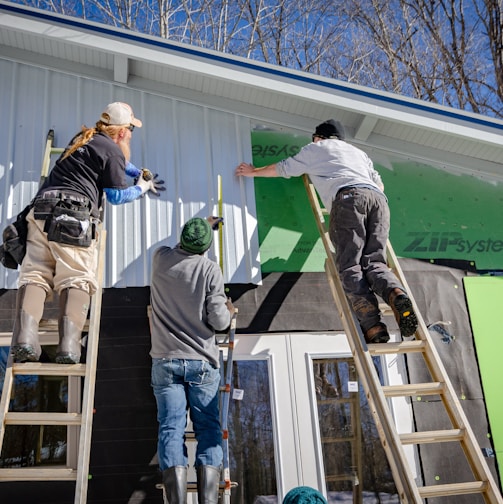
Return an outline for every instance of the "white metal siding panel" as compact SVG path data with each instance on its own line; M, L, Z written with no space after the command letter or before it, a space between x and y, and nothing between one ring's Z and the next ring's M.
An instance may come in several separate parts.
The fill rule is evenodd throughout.
M2 224L9 222L30 200L37 190L46 135L50 128L55 130L56 146L63 148L82 125L93 126L106 103L117 100L131 103L137 117L143 119L144 127L134 131L131 147L133 163L159 173L166 183L167 190L158 198L149 196L122 206L106 205L107 255L105 287L145 286L150 284L150 265L153 251L160 244L176 245L182 224L189 218L196 215L204 217L218 213L218 174L222 181L224 224L224 281L231 283L257 283L261 281L255 213L253 181L238 180L234 175L234 168L241 159L251 159L250 123L247 118L197 105L108 83L0 59L0 113L4 120L5 133L0 136L0 192L3 196L0 206L0 217ZM17 273L1 268L1 288L16 288ZM208 255L219 261L218 234Z

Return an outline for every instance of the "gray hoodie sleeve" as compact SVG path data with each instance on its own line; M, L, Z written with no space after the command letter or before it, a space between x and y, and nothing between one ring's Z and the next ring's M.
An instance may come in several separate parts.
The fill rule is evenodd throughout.
M229 326L231 317L226 305L227 298L225 292L223 276L217 264L214 262L207 279L206 309L208 318L208 323L215 331L223 331Z

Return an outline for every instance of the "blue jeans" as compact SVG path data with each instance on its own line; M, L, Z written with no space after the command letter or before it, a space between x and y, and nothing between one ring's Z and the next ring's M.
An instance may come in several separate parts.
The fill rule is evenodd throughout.
M189 410L197 443L195 466L204 465L221 466L223 458L222 443L222 434L219 415L219 397L220 371L207 361L178 359L152 359L151 381L157 405L159 427L158 440L158 457L161 471L170 467L188 465L187 448L185 442L185 432L187 421L187 410Z

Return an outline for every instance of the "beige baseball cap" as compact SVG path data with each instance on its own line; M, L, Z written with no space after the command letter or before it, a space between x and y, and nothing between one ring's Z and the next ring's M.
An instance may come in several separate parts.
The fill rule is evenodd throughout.
M100 120L107 125L133 125L136 127L142 127L142 121L134 117L132 108L128 104L121 102L115 102L107 105L107 106L101 115Z

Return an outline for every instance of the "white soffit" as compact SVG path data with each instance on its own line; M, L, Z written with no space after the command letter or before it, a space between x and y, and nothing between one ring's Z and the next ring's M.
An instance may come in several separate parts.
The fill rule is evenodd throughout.
M82 71L102 71L119 81L140 86L147 82L157 88L182 89L186 93L192 91L211 101L220 97L231 101L233 107L237 104L249 106L245 109L250 117L271 121L276 115L276 123L310 132L318 121L333 116L341 119L355 142L378 148L392 148L398 139L407 150L406 143L433 149L432 154L439 150L488 162L489 171L498 171L491 163L502 164L503 122L486 117L341 82L305 73L224 54L108 26L31 9L0 1L0 43L6 46L44 55L51 58L84 65Z

